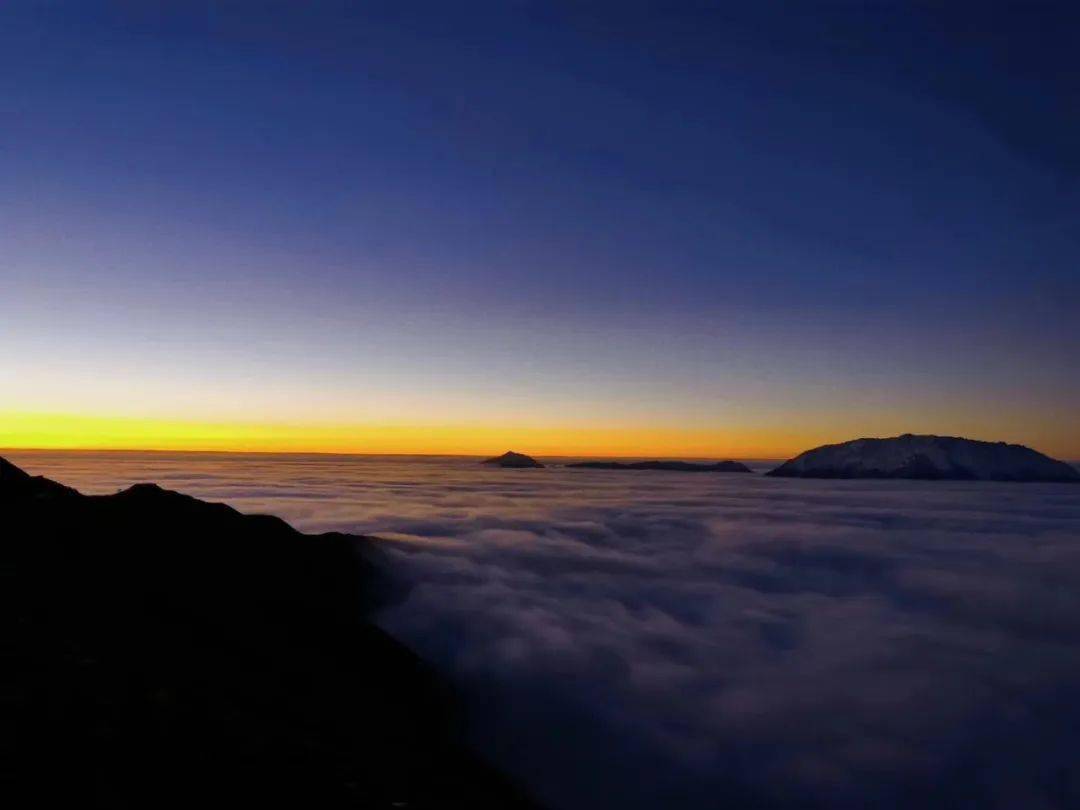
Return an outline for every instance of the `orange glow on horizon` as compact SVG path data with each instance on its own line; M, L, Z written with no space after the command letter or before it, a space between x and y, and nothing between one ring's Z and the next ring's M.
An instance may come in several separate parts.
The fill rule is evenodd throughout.
M0 448L19 449L222 451L227 452L294 452L364 454L494 455L509 449L541 456L602 456L708 458L788 458L814 446L869 435L895 435L905 430L839 431L836 427L796 430L761 427L729 429L622 426L495 424L300 424L191 421L156 418L94 416L48 413L0 413ZM1049 452L1059 458L1073 459L1080 449L1075 454Z
M298 425L294 424L201 422L145 418L108 417L59 414L0 414L0 448L21 449L148 450L202 451L484 455L500 453L510 448L536 455L656 456L705 457L786 457L807 448L813 439L760 431L732 431L646 427L618 427L445 424L417 425L373 424Z

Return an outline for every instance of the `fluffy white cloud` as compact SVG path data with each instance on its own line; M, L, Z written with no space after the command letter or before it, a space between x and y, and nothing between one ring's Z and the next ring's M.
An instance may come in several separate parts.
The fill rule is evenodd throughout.
M562 485L518 502L495 482L464 513L396 524L399 561L416 585L409 599L384 615L384 624L452 674L474 701L478 739L558 807L591 807L602 799L623 806L717 807L718 802L775 807L955 806L961 799L987 807L1074 806L1080 796L1072 761L1080 752L1080 498L1067 486L895 483L837 483L635 478L574 480L564 471Z

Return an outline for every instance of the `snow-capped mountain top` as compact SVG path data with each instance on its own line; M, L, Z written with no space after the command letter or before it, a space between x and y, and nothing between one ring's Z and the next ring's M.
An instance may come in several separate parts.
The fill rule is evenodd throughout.
M823 478L887 478L1019 481L1080 481L1080 472L1071 466L1021 445L980 441L954 437L906 434L891 438L866 438L816 448L805 452L768 473L772 476Z

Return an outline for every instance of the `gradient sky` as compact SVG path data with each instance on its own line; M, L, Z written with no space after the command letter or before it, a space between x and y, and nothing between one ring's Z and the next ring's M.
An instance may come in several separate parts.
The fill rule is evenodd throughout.
M402 452L497 452L781 456L827 441L911 431L1021 442L1058 456L1080 458L1080 20L1069 5L793 3L649 3L39 2L0 5L0 446L164 447Z

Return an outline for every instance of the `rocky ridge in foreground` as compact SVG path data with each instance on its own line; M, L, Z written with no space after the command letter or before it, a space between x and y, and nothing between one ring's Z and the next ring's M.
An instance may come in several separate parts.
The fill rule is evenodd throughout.
M325 808L414 808L533 807L515 787L465 749L450 691L423 662L364 618L376 606L397 595L371 539L341 534L304 535L274 517L250 515L143 483L111 496L87 496L44 478L34 478L0 458L0 562L10 600L5 708L16 731L15 755L7 761L19 794L36 797L34 806L190 808L204 804Z

